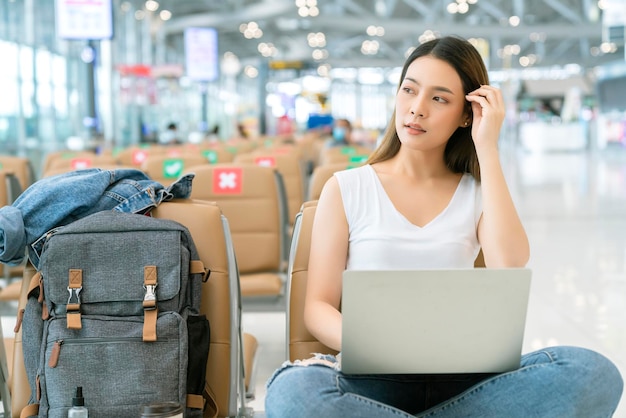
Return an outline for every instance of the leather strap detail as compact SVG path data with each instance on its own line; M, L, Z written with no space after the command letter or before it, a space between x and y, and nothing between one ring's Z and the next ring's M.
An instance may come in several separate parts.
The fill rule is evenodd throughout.
M69 287L72 289L82 288L82 269L70 269L69 272Z
M37 271L31 278L29 285L28 291L28 295L30 295L34 289L41 287L40 286L41 278L41 273Z
M45 303L43 303L42 306L42 314L41 316L44 321L49 319L50 315L49 314L48 305Z
M69 313L68 311L67 318L67 328L70 329L82 329L82 321L81 313L79 312Z
M186 401L186 407L189 408L204 410L205 401L204 397L202 395L192 394L187 394Z
M156 286L157 284L157 267L155 266L145 266L144 269L144 284L147 285L152 285Z
M144 313L143 340L147 342L157 340L156 327L158 312L156 302L156 288L158 284L157 273L157 266L144 266L144 286L146 290L143 301Z
M200 260L191 260L190 263L190 273L193 274L205 274L205 270L203 262Z
M83 278L81 269L69 269L68 289L69 295L66 308L67 316L67 329L81 329L82 327L80 308L80 294L82 290L82 284Z
M203 394L205 398L206 402L204 412L204 418L217 418L219 414L219 408L215 396L212 391L208 384L209 383L205 383L205 388Z

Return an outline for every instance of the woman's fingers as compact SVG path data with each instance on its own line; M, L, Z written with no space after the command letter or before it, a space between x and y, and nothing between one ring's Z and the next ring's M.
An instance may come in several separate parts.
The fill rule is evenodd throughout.
M479 104L483 108L490 105L494 107L502 107L502 95L500 90L491 86L485 85L467 94L466 99L471 102Z

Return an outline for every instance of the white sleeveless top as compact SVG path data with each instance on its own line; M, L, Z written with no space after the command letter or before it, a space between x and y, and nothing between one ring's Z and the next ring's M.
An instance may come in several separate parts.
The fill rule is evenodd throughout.
M349 248L347 269L361 270L398 269L455 268L472 268L480 248L476 231L482 208L480 185L470 174L464 174L449 204L438 216L422 227L416 226L398 212L386 193L374 169L369 164L360 167L346 170L335 173L341 192L345 213L349 228Z

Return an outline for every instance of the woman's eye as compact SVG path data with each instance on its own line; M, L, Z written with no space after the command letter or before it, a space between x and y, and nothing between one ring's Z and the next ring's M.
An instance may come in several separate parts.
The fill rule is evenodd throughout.
M434 100L441 103L447 103L447 100L441 97L437 96L432 99Z

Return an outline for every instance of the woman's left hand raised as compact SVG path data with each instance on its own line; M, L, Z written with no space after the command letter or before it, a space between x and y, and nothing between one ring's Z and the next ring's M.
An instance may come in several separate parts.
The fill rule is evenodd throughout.
M477 149L485 145L497 146L498 139L506 111L501 91L497 88L488 85L484 85L466 95L466 99L470 102L473 114L472 129L472 136Z

